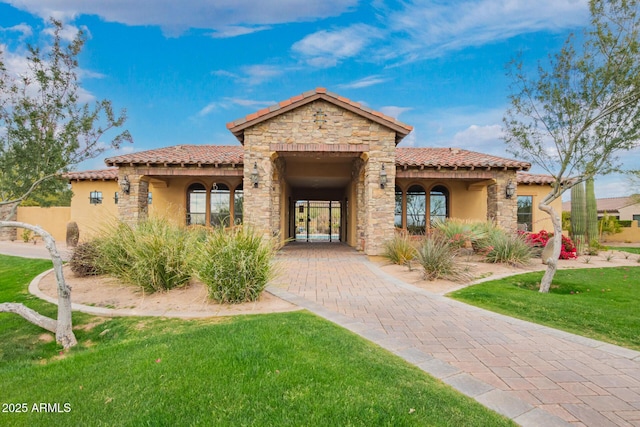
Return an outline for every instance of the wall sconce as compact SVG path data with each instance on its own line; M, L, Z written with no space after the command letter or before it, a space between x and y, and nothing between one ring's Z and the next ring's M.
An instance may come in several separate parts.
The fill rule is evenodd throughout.
M314 121L318 126L318 128L322 128L322 125L326 122L325 118L325 114L321 108L315 112L314 117Z
M510 199L515 195L516 191L516 186L512 180L509 180L506 187L505 191L505 195L507 199Z
M387 175L384 164L382 164L380 172L380 188L384 189L387 183Z
M254 162L253 171L252 169L251 176L251 181L253 185L254 189L258 187L259 179L259 175L257 167L257 162Z
M128 195L130 192L130 183L128 179L128 176L125 175L123 178L122 183L121 181L120 186L124 194Z

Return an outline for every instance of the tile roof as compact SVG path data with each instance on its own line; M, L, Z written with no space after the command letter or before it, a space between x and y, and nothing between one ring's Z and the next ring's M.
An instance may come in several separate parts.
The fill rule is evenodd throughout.
M454 167L503 168L523 170L527 170L531 167L530 163L495 156L477 152L454 148L396 148L396 166L417 167L417 166L432 167Z
M545 174L530 174L532 173L517 171L517 184L539 184L549 185L554 183L555 179L553 176Z
M329 91L325 88L317 88L295 96L231 122L227 123L227 127L242 143L244 129L271 118L316 100L321 99L354 112L371 120L395 130L397 134L397 142L413 130L413 127L399 121L394 118L373 110L359 103Z
M235 165L243 164L243 147L239 146L209 145L178 145L117 156L105 159L105 163L109 166L115 166L123 164L168 165L218 165L222 164Z
M74 181L91 180L117 180L118 172L118 168L109 168L111 169L96 170L92 170L73 172L63 174L64 178Z
M620 209L638 203L633 197L617 197L615 198L601 198L596 200L597 204L597 212L618 213ZM564 211L571 211L571 201L565 201L562 206Z

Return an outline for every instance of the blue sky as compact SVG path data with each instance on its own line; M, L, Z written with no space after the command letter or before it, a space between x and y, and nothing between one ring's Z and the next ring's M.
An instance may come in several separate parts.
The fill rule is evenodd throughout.
M531 70L550 53L558 50L570 32L579 32L589 19L586 0L471 0L467 1L423 0L388 1L324 0L138 0L134 2L107 0L11 0L0 3L0 42L8 68L19 71L24 63L24 43L46 43L49 15L63 21L70 36L81 27L89 37L79 61L86 98L111 99L116 108L126 108L129 116L127 126L136 142L80 166L85 169L105 167L102 160L107 156L177 144L238 144L225 123L316 87L323 87L415 126L413 132L402 142L402 146L457 147L510 157L500 137L502 118L507 107L508 83L504 66L520 52ZM597 197L624 196L634 191L623 176L597 177ZM624 156L626 167L640 169L640 148Z

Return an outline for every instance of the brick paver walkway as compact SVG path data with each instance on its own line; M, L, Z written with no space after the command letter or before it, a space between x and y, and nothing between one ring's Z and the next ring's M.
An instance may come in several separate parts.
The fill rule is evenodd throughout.
M384 273L364 256L341 244L318 243L309 245L291 243L281 251L282 273L268 288L271 292L351 330L398 355L490 408L513 419L522 426L640 426L640 353L475 308L429 292L398 280Z

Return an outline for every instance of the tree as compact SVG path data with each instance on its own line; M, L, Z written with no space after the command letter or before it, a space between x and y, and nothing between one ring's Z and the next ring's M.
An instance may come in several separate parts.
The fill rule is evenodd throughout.
M597 174L605 174L620 170L621 164L617 156L620 152L637 147L640 130L640 54L638 0L590 0L591 25L584 33L584 42L580 53L574 47L574 36L569 36L560 52L550 57L548 68L539 64L537 75L529 79L521 60L514 60L509 66L509 74L512 79L510 106L504 117L505 140L511 153L539 166L553 176L555 181L550 192L539 204L538 208L550 216L554 229L554 251L547 263L547 268L540 285L540 292L547 292L557 269L557 262L561 245L561 220L550 204L572 187Z
M108 132L123 125L126 119L125 111L116 116L109 100L98 100L93 105L81 102L81 90L78 78L78 56L85 42L85 35L79 31L71 42L65 43L61 36L63 25L59 21L51 20L54 29L52 44L46 50L33 46L28 46L28 73L15 77L4 66L3 55L0 51L0 128L5 130L0 136L0 207L9 206L8 213L0 221L0 227L19 227L28 229L42 236L53 260L58 287L59 302L57 320L46 318L21 304L11 303L0 304L0 312L8 311L17 313L36 324L56 333L56 341L66 348L76 345L76 340L72 330L70 288L66 285L62 271L62 263L53 238L44 230L39 227L9 220L15 215L18 205L28 198L43 198L60 187L59 177L81 162L98 155L107 148L117 147L123 142L132 140L128 131L119 132L107 145L102 139Z

